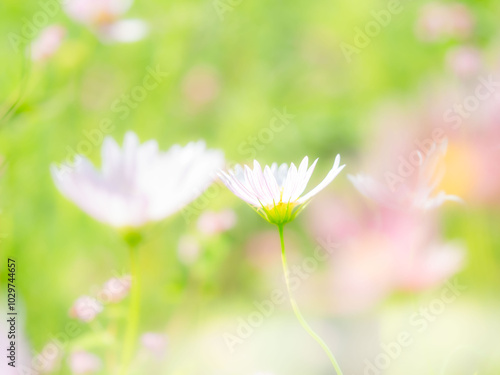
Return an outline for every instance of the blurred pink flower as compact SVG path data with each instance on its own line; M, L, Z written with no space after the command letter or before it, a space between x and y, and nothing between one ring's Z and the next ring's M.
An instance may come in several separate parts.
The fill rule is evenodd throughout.
M498 205L500 202L500 165L497 161L500 157L500 148L497 143L499 138L492 129L485 129L484 134L476 132L472 134L468 133L464 137L458 138L451 144L451 151L448 156L446 162L448 172L442 184L448 188L458 190L467 202L468 205Z
M184 147L176 145L166 152L159 152L157 141L151 140L141 145L136 134L132 132L127 132L122 150L110 136L105 139L102 148L102 171L98 172L87 158L79 156L75 168L51 166L52 177L60 192L75 203L84 211L97 220L118 228L131 227L140 227L149 222L161 220L173 214L198 197L213 181L216 171L224 165L223 152L216 150L207 150L204 142L190 143Z
M219 77L217 73L211 66L202 65L192 68L183 79L182 86L183 93L190 105L195 111L205 106L217 98L220 88Z
M97 296L100 302L107 303L115 303L119 302L126 297L129 293L131 286L131 275L125 276L112 278L105 283L102 288L99 292Z
M340 240L340 247L331 257L328 276L332 294L331 301L334 310L339 313L350 313L366 309L376 304L395 291L418 291L437 286L443 283L461 269L464 263L465 251L461 246L453 243L443 243L436 228L434 216L428 213L390 209L379 205L369 212L356 212L350 207L346 207L343 201L329 198L321 198L310 207L310 229L315 236L321 238L331 237L335 241ZM341 215L346 215L346 221L354 224L347 224L347 234L337 228ZM359 225L354 225L355 216L359 217ZM332 217L328 218L328 212L333 213ZM322 221L326 222L322 225L315 225Z
M452 242L444 243L441 237L435 215L431 213L423 214L384 209L379 212L379 223L378 234L389 242L391 255L390 272L395 290L415 291L427 289L443 283L463 268L465 257L465 249L460 244Z
M151 332L147 332L142 335L140 340L144 348L145 348L155 355L155 356L159 358L164 357L166 352L167 346L167 336L163 334Z
M420 16L417 23L417 36L422 40L428 42L433 42L448 38L459 38L464 39L470 37L475 27L475 20L470 10L465 4L457 3L442 3L435 2L426 4L422 7Z
M104 41L113 42L133 42L144 38L148 31L148 26L144 21L138 20L119 20L129 9L134 1L130 0L69 0L64 3L64 8L69 17L77 22L85 25L95 31Z
M31 47L31 56L32 60L37 61L43 61L48 59L57 52L66 34L66 30L64 27L57 25L52 25L42 30L39 36L32 42Z
M179 239L178 248L178 255L181 262L188 265L194 263L198 258L199 254L201 250L199 241L195 237L188 235L184 235Z
M328 274L331 295L329 299L335 312L345 314L364 310L376 304L388 295L392 290L391 276L389 267L391 254L383 238L367 232L342 247L340 252L335 255L330 263Z
M498 61L494 70L488 69L486 61L482 61L481 74L474 78L455 80L429 80L418 97L410 106L399 100L384 108L385 110L373 124L371 128L377 129L373 136L376 140L370 143L374 149L363 159L378 181L384 181L384 174L389 170L394 172L401 167L401 158L405 159L407 166L411 157L419 148L424 154L435 133L449 139L446 155L440 157L436 176L442 179L435 191L444 191L448 194L461 197L467 206L491 204L498 205L500 201L500 165L497 161L500 156L500 97L496 83L499 79ZM410 187L416 186L416 172L405 183ZM490 94L481 99L475 95L478 92ZM387 185L383 190L391 192ZM415 170L422 168L415 164ZM377 118L377 113L371 117Z
M304 157L298 169L292 162L290 168L286 163L278 167L276 163L263 169L255 159L253 171L247 166L243 167L239 165L227 173L221 172L220 177L226 186L237 196L249 204L265 219L269 222L278 225L282 225L294 219L308 201L327 186L341 172L345 165L340 166L340 155L337 155L333 167L322 182L306 194L301 196L306 188L314 170L317 160L308 168L308 157Z
M197 224L199 231L207 235L213 235L221 233L226 231L230 229L235 226L236 220L236 215L233 210L228 209L220 212L208 211L204 212L199 218Z
M452 243L437 243L424 244L421 250L417 244L410 249L411 252L394 249L395 256L393 260L394 266L394 282L397 290L416 291L427 289L443 283L452 276L462 269L464 264L465 254L465 249L460 245Z
M442 167L443 159L446 153L447 147L447 142L445 141L440 144L434 144L426 156L419 151L420 164L415 178L401 176L397 176L393 178L394 185L387 182L382 184L371 177L363 174L359 174L355 176L349 175L349 179L360 193L380 205L396 209L408 210L409 209L426 210L433 209L440 206L447 201L451 201L462 202L459 197L452 195L448 195L443 191L435 192L442 180L444 175L444 171ZM399 183L396 188L396 182Z
M73 374L77 375L90 374L100 371L102 367L102 363L100 359L95 355L91 353L84 351L76 351L71 354L69 360L69 366Z
M89 322L95 319L98 314L103 311L103 306L95 298L88 296L82 296L77 299L71 308L69 313L72 318L78 319L84 322Z
M322 238L332 237L337 242L342 244L351 240L356 237L359 233L372 225L368 214L347 201L347 197L339 197L326 194L326 195L310 203L310 214L307 221L309 228L314 232L315 236Z
M460 46L452 49L448 51L446 58L447 64L456 75L460 77L467 78L472 76L478 74L482 67L482 61L481 52L477 48L469 46Z

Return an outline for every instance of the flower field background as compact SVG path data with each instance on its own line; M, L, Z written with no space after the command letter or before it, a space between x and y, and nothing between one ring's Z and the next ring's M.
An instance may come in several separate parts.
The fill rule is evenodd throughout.
M105 138L112 137L122 148L127 132L133 131L142 143L155 139L161 151L204 139L208 149L224 152L224 171L242 165L300 164L307 154L310 163L319 158L306 192L319 184L331 169L338 153L346 167L284 228L293 294L306 320L330 347L345 375L499 375L500 367L500 33L498 26L499 2L492 0L455 2L347 0L275 2L236 0L139 1L127 5L125 1L25 1L3 0L0 6L0 230L0 298L7 308L8 258L16 259L17 367L8 366L7 312L0 316L1 374L325 375L334 373L326 355L294 318L283 276L279 232L240 200L217 178L188 204L176 195L164 193L176 210L139 228L138 268L141 276L139 323L129 364L123 369L123 351L130 299L130 263L124 231L94 219L58 191L51 167L69 176L78 168L81 154L100 169Z

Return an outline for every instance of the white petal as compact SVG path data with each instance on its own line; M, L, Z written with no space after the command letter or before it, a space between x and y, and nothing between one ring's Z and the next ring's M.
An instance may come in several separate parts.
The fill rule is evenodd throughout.
M266 178L263 172L259 163L255 159L254 164L254 178L258 183L262 192L262 195L266 197L266 201L271 202L268 204L279 202L279 189L276 195L276 190L273 185L273 180L275 186L276 184L274 177L270 175L270 178ZM267 165L265 168L269 168Z
M304 172L300 178L299 184L297 187L292 197L292 201L298 199L305 189L315 168L315 167L318 160L317 158L313 163L309 169L306 169L305 174ZM307 168L307 164L306 167Z
M257 168L260 169L260 165L257 163L253 172L248 166L245 166L245 177L247 182L251 188L252 191L255 196L262 205L269 205L273 203L271 195L263 189L257 175Z
M394 206L393 202L395 198L394 199L394 194L392 194L377 181L375 181L372 177L362 174L354 175L348 175L348 178L354 186L361 194L367 198L372 200L377 203L390 206Z
M303 191L305 187L301 190L300 190L304 183L305 177L307 173L308 165L308 157L306 156L303 160L299 166L297 173L295 184L293 188L290 193L290 201L295 201L300 195Z
M428 199L419 206L416 207L419 208L426 210L431 210L440 206L446 202L447 201L453 201L459 203L464 203L464 201L459 197L455 195L447 195L444 191L440 191L435 197L431 198Z
M282 201L285 202L290 202L291 200L291 195L297 183L297 174L298 174L296 166L295 166L292 162L288 171L287 177L283 185L283 190Z
M117 21L109 25L102 26L99 30L99 34L104 42L112 42L131 43L136 42L145 38L149 31L149 27L146 22L139 20L130 19L126 20Z
M337 155L335 162L331 170L327 175L323 181L317 186L304 196L298 199L296 203L302 204L306 202L322 190L341 172L345 165L339 167L340 159L340 155Z
M110 136L108 136L104 139L101 150L102 165L103 175L106 176L112 177L112 173L118 168L121 162L122 156L120 148L116 141Z
M279 168L273 173L275 177L275 178L280 189L283 188L288 172L289 169L287 164L285 163L284 163L279 166Z
M252 205L256 206L260 206L259 202L254 196L235 176L231 176L225 173L226 172L221 172L219 176L225 185L237 196L246 202Z
M268 187L269 187L271 194L273 198L274 202L279 202L281 193L280 189L272 171L267 165L264 170L264 177Z

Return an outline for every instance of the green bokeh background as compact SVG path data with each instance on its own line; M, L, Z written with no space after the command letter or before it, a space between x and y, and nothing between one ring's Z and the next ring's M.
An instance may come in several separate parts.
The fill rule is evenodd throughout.
M50 163L65 161L68 146L73 149L105 118L113 120L114 130L109 134L121 142L126 130L134 130L142 140L157 139L162 149L204 138L210 147L223 149L229 161L248 162L250 157L239 150L240 145L269 125L275 110L285 109L294 116L292 123L259 151L257 157L262 163L300 161L304 155L321 158L313 181L318 182L338 152L346 161L354 161L370 143L370 114L386 98L400 97L410 101L429 76L449 74L443 60L446 52L458 40L426 45L415 39L414 24L423 1L403 2L404 10L349 64L344 57L338 43L352 41L355 27L362 27L371 18L370 11L386 8L386 1L351 0L242 1L220 19L212 1L136 1L127 16L147 20L152 30L145 40L131 44L103 44L87 29L71 22L61 10L49 23L60 23L69 29L63 46L48 63L25 66L24 54L9 43L8 33L19 33L24 22L41 9L37 1L2 0L0 7L0 106L9 106L24 91L16 112L0 125L0 153L5 161L0 182L1 263L9 256L16 258L18 303L25 315L25 331L34 350L39 350L53 333L60 331L69 320L68 310L75 299L128 267L127 249L117 232L93 220L60 195L55 188L49 172ZM244 244L257 232L271 228L240 201L219 185L214 198L206 198L206 209L234 208L239 220L235 228L219 237L202 239L203 256L190 267L178 262L177 244L181 235L196 233L195 215L187 222L181 213L146 229L147 240L141 249L141 266L144 271L142 302L145 313L140 325L141 331L162 330L172 336L173 346L211 322L251 308L251 301L268 294L268 286L258 270L245 259ZM467 266L459 277L470 287L467 302L473 309L497 311L500 274L500 216L496 209L465 209L454 207L445 209L444 226L447 238L463 238L469 249ZM191 68L207 65L216 72L221 87L217 98L199 110L193 110L183 91L183 81ZM498 38L499 1L467 1L479 23L472 42L488 51ZM168 73L167 77L123 119L110 108L113 102L141 83L149 66ZM297 233L301 255L308 255L315 242L304 228L305 216L288 227ZM478 375L499 374L499 358L488 358ZM353 190L343 174L329 189ZM423 297L394 296L387 304L389 310L399 302ZM99 165L100 145L93 147L88 156ZM123 319L126 303L115 308L116 319ZM5 284L5 267L1 266L2 288ZM96 351L105 351L106 345L99 343ZM92 330L82 323L85 334Z

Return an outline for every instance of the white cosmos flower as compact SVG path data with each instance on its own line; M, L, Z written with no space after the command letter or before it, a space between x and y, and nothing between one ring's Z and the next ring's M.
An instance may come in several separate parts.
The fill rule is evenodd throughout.
M384 185L366 174L350 175L348 177L358 191L363 195L381 205L397 209L406 209L429 210L440 206L447 201L463 202L458 196L446 194L443 190L434 194L444 176L444 167L442 167L442 159L445 155L447 150L447 142L445 141L438 145L434 143L426 158L419 152L421 161L416 178L412 181L405 180L395 191L391 190L388 184Z
M309 168L308 165L308 157L304 157L298 169L293 163L288 167L287 163L279 166L275 163L262 169L259 163L255 160L253 170L246 166L236 165L235 169L228 172L221 172L219 176L227 187L237 196L255 208L258 213L270 223L282 225L294 219L307 202L329 184L346 165L339 166L341 155L337 155L335 162L331 170L322 182L308 193L301 196L305 189L317 163L317 158Z
M142 39L148 34L149 30L148 24L142 20L132 19L122 19L122 17L129 9L133 5L133 0L67 0L64 5L65 12L75 21L87 26L92 30L105 42L121 42L126 43L135 42Z
M75 203L89 215L102 222L118 228L139 227L149 222L160 220L176 212L195 199L212 183L216 173L224 164L223 152L216 150L207 150L204 141L190 143L184 147L176 145L166 152L159 151L156 140L151 140L141 144L136 134L132 132L127 132L122 150L112 137L105 137L102 148L102 171L96 170L89 160L80 156L74 168L50 166L54 182L62 194Z
M133 0L67 0L64 4L64 9L68 16L77 22L91 26L114 22L126 13L132 5Z

